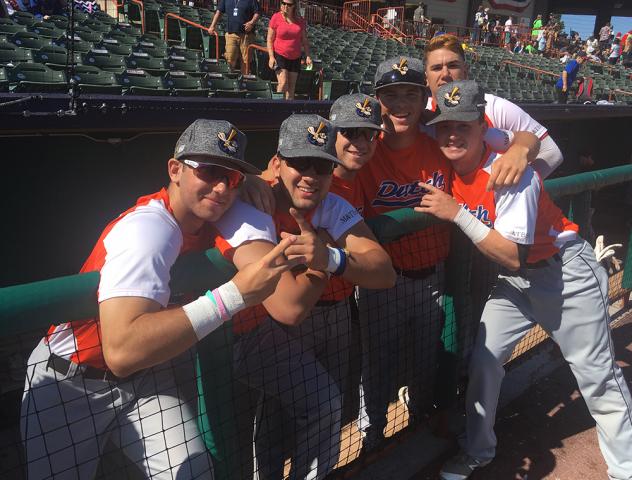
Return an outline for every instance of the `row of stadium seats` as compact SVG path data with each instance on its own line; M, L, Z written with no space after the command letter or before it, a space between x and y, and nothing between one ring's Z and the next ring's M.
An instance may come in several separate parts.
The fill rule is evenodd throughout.
M226 78L217 72L197 76L181 71L170 71L161 76L153 75L141 69L126 69L118 73L102 70L93 66L79 65L74 68L73 80L81 93L94 94L123 94L165 96L169 95L180 96L235 98L272 99L273 95L270 82L258 79L254 76L244 76L240 78ZM63 93L69 90L65 71L54 70L41 63L19 63L13 67L0 69L0 90L19 92L56 92Z

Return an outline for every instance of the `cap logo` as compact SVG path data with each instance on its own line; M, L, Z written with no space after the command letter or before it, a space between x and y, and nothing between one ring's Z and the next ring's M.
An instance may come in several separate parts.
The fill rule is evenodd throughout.
M228 137L224 132L220 132L217 134L218 140L218 145L221 150L225 153L230 154L236 154L238 147L238 143L234 139L237 134L237 132L233 127L228 135Z
M459 87L454 87L451 91L451 92L445 94L444 97L444 104L449 107L454 107L460 104L461 98Z
M185 145L180 145L177 149L177 153L181 153L185 149Z
M308 141L312 144L316 146L322 146L326 143L327 139L327 129L324 123L321 121L317 129L313 127L308 127Z
M370 99L366 98L362 104L360 102L356 102L355 107L356 105L356 113L361 117L365 118L369 118L372 114L372 109L370 105Z
M400 74L404 75L406 74L408 70L407 59L403 58L401 58L399 64L394 64L392 65L392 69L400 72Z

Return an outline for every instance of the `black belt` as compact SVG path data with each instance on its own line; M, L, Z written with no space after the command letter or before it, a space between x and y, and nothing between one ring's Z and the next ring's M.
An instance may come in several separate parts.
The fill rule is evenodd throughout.
M111 371L99 369L88 365L80 365L78 370L84 378L114 382L121 380L121 379L115 376ZM50 368L62 375L67 376L72 364L74 363L51 352L47 365L47 369Z
M527 269L538 269L547 267L551 265L551 261L560 262L562 261L561 256L557 253L546 259L541 260L537 262L531 263L527 263L526 266Z
M412 270L396 269L397 273L402 276L412 279L424 279L436 272L436 266L434 265L424 269L416 270Z
M333 306L337 304L343 300L338 300L332 299L330 300L318 300L315 305L315 306L320 307L328 307Z

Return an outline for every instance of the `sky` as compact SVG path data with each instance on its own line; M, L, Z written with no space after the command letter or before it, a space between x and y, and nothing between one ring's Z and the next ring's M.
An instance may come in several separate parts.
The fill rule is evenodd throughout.
M572 30L579 32L582 39L586 39L593 34L596 17L593 15L571 15L565 14L560 17L564 22L565 26L565 30L568 34ZM611 23L612 22L614 33L620 32L624 33L632 29L632 17L612 17Z

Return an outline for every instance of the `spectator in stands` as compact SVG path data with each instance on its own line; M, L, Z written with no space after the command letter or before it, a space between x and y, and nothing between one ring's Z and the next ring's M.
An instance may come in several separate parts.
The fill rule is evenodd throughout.
M592 247L578 235L579 227L567 219L542 188L541 178L529 167L519 185L496 192L486 192L482 186L498 156L489 153L485 144L486 123L483 90L474 82L458 82L455 86L445 85L439 89L439 97L446 98L459 94L458 101L441 102L439 116L432 121L436 123L438 143L453 167L452 190L454 198L433 186L428 186L417 211L454 223L487 259L499 265L500 271L493 291L485 305L469 366L469 379L466 397L466 431L461 441L462 451L443 466L439 477L444 480L466 480L477 469L489 464L495 457L497 440L493 430L504 371L504 363L508 361L515 346L537 323L552 336L571 367L583 398L596 422L599 444L607 465L609 479L632 480L632 399L623 374L615 359L609 325L608 274L596 258ZM494 474L481 472L481 478L494 478Z
M471 37L471 43L475 44L480 41L481 33L483 27L486 22L486 13L483 6L481 4L474 16L473 27Z
M608 22L600 29L599 36L600 50L605 50L609 45L610 37L612 33L612 28L610 22Z
M254 33L256 24L260 15L260 8L258 0L220 0L208 31L211 35L215 34L217 24L221 17L225 14L227 18L226 23L226 30L225 37L226 41L225 52L225 58L230 65L231 69L236 70L241 60L241 71L243 74L247 73L249 66L249 46L254 40Z
M415 29L415 33L417 37L422 37L422 38L426 36L426 28L429 21L426 12L427 8L426 3L420 2L418 6L413 13L413 20Z
M522 41L518 39L515 44L512 51L515 54L524 52L524 45Z
M108 225L82 268L82 272L100 271L98 316L52 326L29 358L21 417L29 478L94 478L105 445L110 438L141 470L144 478L163 477L213 479L213 468L197 424L197 395L194 360L196 344L242 309L258 304L274 292L282 275L291 276L289 269L302 261L283 258L283 251L297 240L292 236L275 247L272 219L236 199L245 174L260 171L244 160L246 136L226 121L197 120L185 130L176 143L174 157L165 162L170 180L166 188L146 196ZM179 255L211 248L217 241L226 255L244 244L263 244L260 254L226 283L191 302L171 305L170 270Z
M586 54L590 55L591 54L595 53L595 52L599 47L599 42L594 36L590 36L586 42Z
M504 29L503 44L507 49L510 44L513 31L513 19L510 15L507 20L506 20L504 24Z
M615 65L618 61L621 54L621 49L620 40L619 38L615 38L612 43L612 44L608 58L608 63L612 65Z
M575 80L581 66L585 62L586 58L583 54L567 63L562 73L555 86L557 94L557 103L566 104L568 100L568 92Z
M544 55L545 49L546 51L547 39L547 30L548 29L544 28L539 31L537 41L538 48L538 52L540 55Z
M538 38L543 25L542 16L541 14L538 14L536 18L533 23L532 36L533 41L538 39Z
M278 83L277 92L284 93L285 99L290 100L294 99L296 83L301 66L301 56L303 50L306 56L306 63L309 67L313 63L310 54L310 48L307 33L307 23L296 11L296 4L298 0L281 0L281 11L274 14L270 19L267 36L267 46L269 57L269 67L275 71Z
M533 55L538 53L538 51L534 45L534 42L532 41L528 41L527 44L524 49L524 52L529 54Z
M632 35L628 35L626 39L625 45L621 57L621 62L624 66L624 67L628 68L632 66Z

